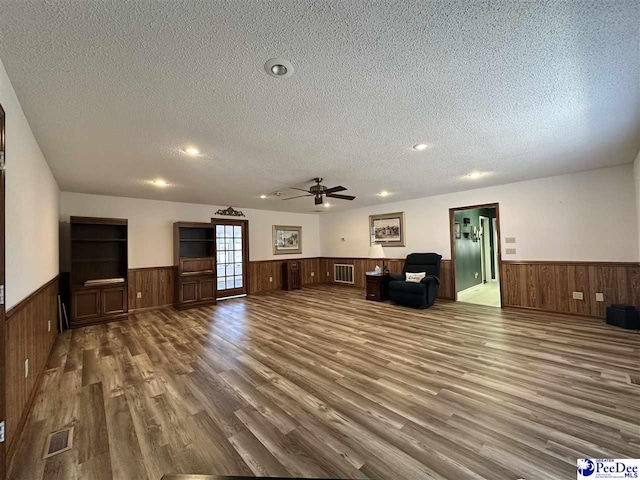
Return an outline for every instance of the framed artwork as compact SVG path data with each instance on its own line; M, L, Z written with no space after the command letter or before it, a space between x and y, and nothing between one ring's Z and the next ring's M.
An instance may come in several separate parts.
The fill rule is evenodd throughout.
M370 226L371 244L379 244L385 247L391 247L396 246L401 247L405 246L405 231L404 212L397 212L388 214L370 215Z
M291 226L273 225L272 230L273 255L284 254L302 254L302 226Z
M454 229L455 239L460 239L461 237L461 224L456 222L454 225Z

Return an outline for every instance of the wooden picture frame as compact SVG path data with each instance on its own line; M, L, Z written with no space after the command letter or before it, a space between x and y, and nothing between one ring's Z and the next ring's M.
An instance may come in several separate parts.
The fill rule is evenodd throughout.
M405 247L405 216L404 212L393 212L395 213L378 214L369 216L369 224L370 244L379 244L385 247Z
M273 225L272 230L272 237L273 255L281 255L302 254L302 226L297 226Z

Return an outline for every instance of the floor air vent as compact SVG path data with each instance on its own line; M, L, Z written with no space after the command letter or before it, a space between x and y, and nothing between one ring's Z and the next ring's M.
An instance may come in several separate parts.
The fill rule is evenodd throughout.
M334 264L334 282L339 283L354 284L354 266L349 264Z
M46 459L53 456L67 451L72 448L74 427L70 427L65 429L50 433L47 438L43 459Z

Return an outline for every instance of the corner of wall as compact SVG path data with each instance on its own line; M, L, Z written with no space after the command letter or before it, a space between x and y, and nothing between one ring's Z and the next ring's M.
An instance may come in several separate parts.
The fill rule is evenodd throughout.
M640 150L633 164L634 178L635 193L636 209L636 234L638 241L638 247L637 258L640 262Z

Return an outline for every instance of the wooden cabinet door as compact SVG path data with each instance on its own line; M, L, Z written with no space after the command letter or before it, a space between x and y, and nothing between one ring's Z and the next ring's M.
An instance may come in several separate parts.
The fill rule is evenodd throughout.
M82 290L73 292L73 320L84 320L96 318L100 317L100 292L99 288L94 290Z
M179 301L182 303L192 303L198 301L199 289L198 282L196 279L191 281L184 281L180 283L179 292L180 297Z
M127 312L127 299L128 291L123 287L116 287L118 288L101 289L101 312L103 316L115 315L119 315Z
M206 279L200 279L198 283L199 283L199 301L215 300L216 296L216 287L214 278Z
M297 263L292 265L291 270L291 276L292 288L296 289L300 288L301 284L300 277L301 273L299 267Z

